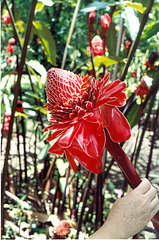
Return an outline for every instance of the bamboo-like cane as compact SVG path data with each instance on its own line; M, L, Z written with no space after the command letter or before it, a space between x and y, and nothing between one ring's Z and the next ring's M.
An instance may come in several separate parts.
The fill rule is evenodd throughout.
M118 143L113 142L110 138L106 130L106 148L107 150L112 156L116 161L119 166L123 172L128 181L132 188L135 188L140 184L141 180L133 165L127 156ZM158 235L159 233L159 211L158 211L152 220L153 225Z

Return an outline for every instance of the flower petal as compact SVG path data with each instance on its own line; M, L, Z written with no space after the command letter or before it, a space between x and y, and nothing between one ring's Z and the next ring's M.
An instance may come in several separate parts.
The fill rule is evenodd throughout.
M125 83L120 81L121 80L117 80L113 82L104 87L102 91L102 95L101 93L95 106L95 108L96 108L109 101L110 97L114 97L118 98L119 96L120 100L118 101L117 99L117 102L121 101L121 96L124 97L124 102L125 100L125 95L120 95L121 92L126 88L126 84Z
M62 149L59 145L57 140L53 145L48 151L50 153L61 155L63 154L64 150L65 149Z
M77 141L77 139L75 138L72 145L70 146L68 150L81 165L88 170L96 174L100 174L98 173L102 172L102 161L101 157L98 158L92 157L86 154L81 147Z
M79 125L77 124L75 125L74 125L65 131L65 133L59 138L58 142L60 147L64 148L68 148L72 143L73 139L74 138L77 131L79 127Z
M72 156L67 149L65 151L66 157L70 164L74 172L76 172L78 167L77 166Z
M101 109L101 113L104 121L105 121L105 126L112 140L112 141L117 142L122 142L126 140L128 140L131 135L129 123L128 122L124 116L116 107L107 105L105 104L106 105L102 105L100 109Z
M86 154L92 157L97 158L101 157L104 149L105 140L105 136L104 129L98 122L95 123L88 121L81 121L79 124L80 126L76 134L76 137L77 141L83 150ZM98 121L98 119L96 120Z

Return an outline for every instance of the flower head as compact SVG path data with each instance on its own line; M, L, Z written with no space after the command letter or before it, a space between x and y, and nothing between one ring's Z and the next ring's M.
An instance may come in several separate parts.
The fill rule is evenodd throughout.
M144 96L148 95L150 90L147 85L145 81L143 79L140 84L135 91L136 95L140 96L141 100L145 99L144 98Z
M3 132L7 133L9 130L9 125L11 117L11 113L5 113L4 122L3 128Z
M101 36L96 35L92 40L92 47L93 55L94 57L98 55L99 56L103 55L103 40L99 37ZM87 51L89 54L90 50L90 47L87 47Z
M19 112L23 113L24 109L22 105L22 101L21 100L17 100L17 106L16 111Z
M92 33L92 29L93 23L95 19L95 11L91 11L89 14L89 20L88 18L89 28L89 32Z
M101 20L102 30L102 35L105 36L107 31L108 31L109 25L110 27L111 17L110 18L109 14L105 13L105 14L101 16Z
M53 234L53 238L58 239L63 239L67 238L69 233L70 233L71 229L70 231L70 227L69 223L63 220L61 221L60 221L58 225L54 228Z
M14 51L14 45L11 45L9 44L6 49L6 52L7 54L11 52L12 54Z
M6 60L8 65L10 63L13 61L13 56L8 56Z
M131 73L131 77L137 77L137 70L136 69Z
M7 24L7 25L11 24L10 16L8 11L6 11L4 15L2 15L3 22Z
M115 81L106 85L106 84L109 79L109 73L107 73L103 79L99 78L96 82L91 76L81 76L65 70L55 68L51 68L48 72L47 78L46 91L48 102L45 106L48 110L50 112L52 124L44 129L43 131L54 130L52 134L47 139L48 142L54 140L54 144L49 150L50 153L59 154L65 153L68 160L75 171L77 167L74 161L73 157L87 169L94 173L98 173L102 171L102 162L101 158L105 145L106 140L105 133L105 127L114 142L121 142L127 140L130 136L130 128L126 119L118 109L117 106L124 106L127 97L123 91L126 87L125 83L118 80Z
M126 54L127 53L128 54L132 45L132 41L128 39L127 39L125 43Z
M14 45L15 43L15 39L14 38L10 38L8 41L8 42L10 45Z

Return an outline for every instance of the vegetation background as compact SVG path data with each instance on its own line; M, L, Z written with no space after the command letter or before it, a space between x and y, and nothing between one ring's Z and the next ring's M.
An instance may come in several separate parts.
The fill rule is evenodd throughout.
M90 11L95 10L96 18L93 27L93 37L98 34L101 38L101 15L108 13L112 19L107 35L107 51L105 56L98 56L93 59L97 78L101 76L104 66L111 76L110 81L118 78L126 82L127 104L121 110L128 120L132 129L132 136L130 141L121 144L135 166L141 177L149 177L158 189L158 181L159 153L157 149L159 145L159 63L158 59L159 33L159 0L137 1L109 1L51 0L28 1L18 0L3 0L1 4L2 17L1 30L1 144L1 167L2 227L2 239L34 239L73 238L87 237L100 227L105 220L110 208L115 200L125 194L128 190L127 183L120 170L110 155L105 151L103 155L103 171L100 175L91 174L81 166L75 174L64 157L47 153L51 143L46 143L47 133L43 133L42 129L48 125L47 112L43 106L46 102L45 86L47 70L53 66L72 71L77 74L85 74L91 71L91 55L86 51L89 45L88 36L89 29L88 24L88 18ZM149 94L142 99L134 93L143 78L150 90ZM133 238L157 238L152 226L149 226ZM5 22L3 17L8 11L10 16L10 23ZM14 43L8 43L11 38L15 39ZM131 48L128 49L128 42Z

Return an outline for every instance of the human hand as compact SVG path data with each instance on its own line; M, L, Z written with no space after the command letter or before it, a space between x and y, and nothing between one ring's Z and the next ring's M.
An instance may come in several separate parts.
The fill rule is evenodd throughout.
M143 179L139 186L133 190L126 196L117 200L114 204L111 210L105 223L96 233L91 236L91 238L95 238L120 239L126 239L134 235L143 229L148 222L152 219L159 209L159 201L157 195L157 191L150 183L148 179Z

